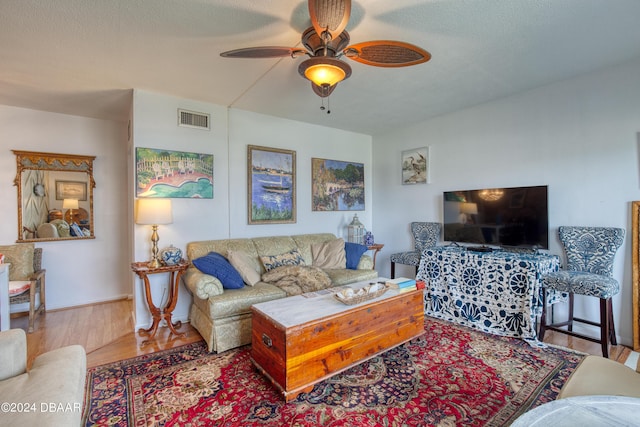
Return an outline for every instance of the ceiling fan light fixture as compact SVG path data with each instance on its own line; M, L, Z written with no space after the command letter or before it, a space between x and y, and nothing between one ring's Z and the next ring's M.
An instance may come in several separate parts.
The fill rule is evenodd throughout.
M351 67L342 61L332 58L322 57L320 58L310 58L301 63L298 70L300 75L311 81L316 85L321 87L325 85L332 86L348 78L351 74Z

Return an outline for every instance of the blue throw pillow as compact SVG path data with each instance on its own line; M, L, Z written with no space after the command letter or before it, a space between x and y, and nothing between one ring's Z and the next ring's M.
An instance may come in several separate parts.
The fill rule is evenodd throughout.
M357 269L358 264L362 255L368 250L367 246L355 243L345 242L346 264L346 269Z
M222 284L224 289L238 289L243 287L244 283L242 278L238 272L229 262L225 257L218 253L214 252L211 252L205 256L193 260L193 265L204 273L216 277Z

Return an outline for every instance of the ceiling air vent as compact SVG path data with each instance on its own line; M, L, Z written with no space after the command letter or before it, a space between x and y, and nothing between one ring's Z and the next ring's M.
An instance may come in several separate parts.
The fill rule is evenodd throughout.
M178 109L178 125L180 126L201 129L210 130L210 114L196 112L180 109Z

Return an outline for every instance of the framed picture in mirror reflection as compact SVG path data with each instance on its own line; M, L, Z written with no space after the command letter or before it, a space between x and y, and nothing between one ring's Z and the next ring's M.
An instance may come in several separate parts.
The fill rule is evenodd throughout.
M55 186L56 200L72 199L76 199L80 201L87 201L87 183L82 181L69 181L55 180Z

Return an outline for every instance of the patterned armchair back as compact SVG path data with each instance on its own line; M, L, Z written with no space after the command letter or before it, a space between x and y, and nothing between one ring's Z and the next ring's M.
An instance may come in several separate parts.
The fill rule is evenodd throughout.
M617 250L622 244L626 230L620 228L561 226L559 229L559 237L564 247L567 260L567 270L572 271L582 271L612 277L613 261Z
M440 239L441 229L442 227L440 223L434 222L412 222L410 225L414 240L415 250L421 253L425 249L429 247L436 246Z

